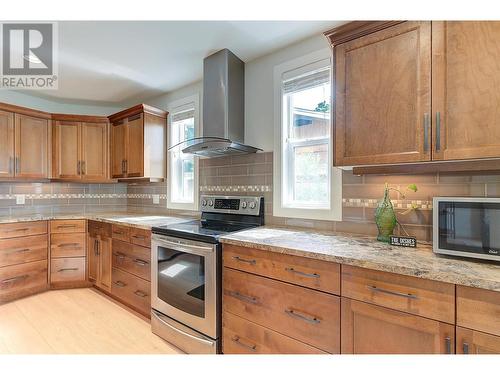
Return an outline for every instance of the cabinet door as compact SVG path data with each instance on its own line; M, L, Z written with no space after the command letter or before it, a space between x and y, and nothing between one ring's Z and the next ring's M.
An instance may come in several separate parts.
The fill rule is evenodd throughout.
M95 284L98 280L98 266L99 262L98 249L98 242L99 240L97 236L89 235L87 242L87 256L88 266L87 264L88 272L88 279Z
M0 111L0 177L14 177L14 114L9 112Z
M118 178L125 177L126 144L127 134L127 127L126 120L122 120L112 125L111 130L111 153L112 151L111 160L111 170L112 178Z
M431 22L405 22L400 24L337 46L335 48L336 61L335 82L335 165L343 166L428 161L431 157L430 147L431 75Z
M111 290L111 276L112 254L111 239L101 239L99 242L99 280L98 285L102 288L109 291Z
M460 327L457 327L457 354L500 354L500 337Z
M467 22L433 22L432 42L433 54L433 70L432 93L433 99L434 151L433 160L447 160L500 157L500 22Z
M48 178L48 120L19 114L15 114L15 152L16 162L15 173L16 177L33 178Z
M455 341L455 327L452 325L373 305L342 297L341 330L341 353L360 354L448 354L454 353Z
M81 132L81 146L82 176L83 179L92 180L105 180L107 177L107 123L82 123Z
M54 177L64 179L70 179L72 180L81 178L80 167L80 133L81 125L79 122L61 121L56 121L53 127L53 164Z
M143 113L129 117L127 123L128 132L127 139L127 159L126 161L127 177L144 177L144 130Z

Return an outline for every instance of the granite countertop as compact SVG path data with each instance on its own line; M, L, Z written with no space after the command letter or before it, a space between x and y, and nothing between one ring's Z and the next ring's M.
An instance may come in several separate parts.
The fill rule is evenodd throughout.
M224 236L220 240L224 243L274 252L322 260L427 279L492 290L500 292L500 264L486 261L467 260L434 254L430 245L418 245L418 248L409 248L397 247L377 241L372 237L341 233L320 232L265 226Z
M179 217L156 215L152 215L129 213L116 213L118 212L108 213L104 212L102 213L70 214L39 215L25 216L18 216L0 217L0 224L7 223L38 221L60 219L68 220L73 219L84 219L104 222L134 227L144 229L150 229L154 226L167 225L189 221L195 219L191 217Z

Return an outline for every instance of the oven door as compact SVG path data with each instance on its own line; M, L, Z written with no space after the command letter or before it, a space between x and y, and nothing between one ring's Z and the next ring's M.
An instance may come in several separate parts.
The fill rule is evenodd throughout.
M214 339L217 339L217 316L218 312L217 297L217 245L154 234L152 238L152 289L151 302L152 308L185 325Z

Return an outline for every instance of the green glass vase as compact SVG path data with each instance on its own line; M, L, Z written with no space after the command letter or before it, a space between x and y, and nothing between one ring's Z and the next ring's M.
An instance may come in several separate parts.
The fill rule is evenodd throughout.
M397 224L397 220L392 203L389 196L389 190L387 185L384 192L384 198L378 204L375 213L375 221L378 229L378 233L377 240L383 242L390 242L390 237L393 233L394 229Z

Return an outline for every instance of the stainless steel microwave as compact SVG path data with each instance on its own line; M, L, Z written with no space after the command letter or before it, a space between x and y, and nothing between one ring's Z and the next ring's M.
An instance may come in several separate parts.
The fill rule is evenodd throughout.
M442 254L500 261L500 198L488 198L434 197L433 202L433 252Z

